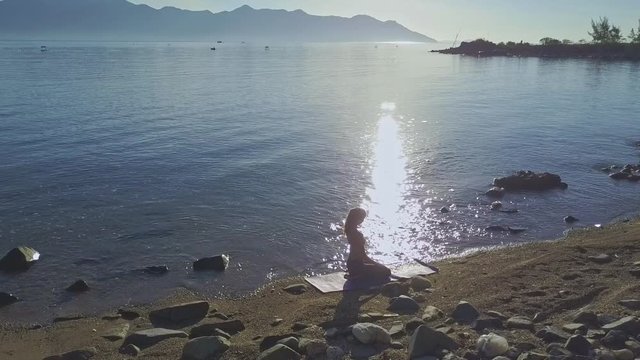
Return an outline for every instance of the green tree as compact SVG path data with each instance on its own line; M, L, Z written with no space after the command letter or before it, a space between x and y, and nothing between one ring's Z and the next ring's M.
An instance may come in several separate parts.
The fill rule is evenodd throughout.
M640 43L640 19L637 32L636 30L632 28L630 33L629 36L629 42L637 44Z
M543 45L557 45L562 43L560 40L548 37L546 37L539 40L539 42Z
M616 26L609 23L609 19L606 17L601 17L597 22L592 19L591 22L592 31L587 33L593 38L593 42L598 43L619 43L622 39L621 31L619 27Z

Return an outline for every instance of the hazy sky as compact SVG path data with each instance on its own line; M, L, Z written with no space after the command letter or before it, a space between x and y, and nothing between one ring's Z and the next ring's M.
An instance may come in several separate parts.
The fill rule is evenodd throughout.
M382 20L395 20L411 29L440 40L451 40L460 30L462 39L482 37L495 41L512 40L536 41L541 38L547 36L577 40L588 37L590 19L607 15L613 23L622 27L623 33L627 35L632 26L637 28L640 15L640 0L443 0L131 0L136 3L144 3L156 8L167 6L196 10L208 9L214 12L233 9L245 4L258 8L274 8L291 10L300 9L315 15L336 15L348 17L359 14L367 14Z

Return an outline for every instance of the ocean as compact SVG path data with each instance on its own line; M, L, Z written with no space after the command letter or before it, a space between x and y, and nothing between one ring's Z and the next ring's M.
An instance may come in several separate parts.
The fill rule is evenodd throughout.
M42 254L40 261L26 273L0 275L0 291L14 293L23 301L0 309L0 321L28 323L47 321L58 315L97 313L122 305L155 301L180 286L209 296L243 296L272 280L291 275L324 273L343 268L348 249L339 227L350 207L362 206L370 213L362 228L372 257L389 265L441 259L477 249L559 238L569 229L608 223L636 215L640 201L640 184L609 179L602 167L640 162L640 118L640 63L530 58L472 58L429 53L431 49L449 46L404 43L296 44L267 44L0 42L0 256L18 245L32 246ZM492 212L485 194L493 179L518 170L549 171L560 175L570 188L542 193L511 193L502 200L506 209L518 209L517 213ZM222 253L231 255L230 267L223 273L193 273L193 260ZM65 288L79 278L87 281L92 290L80 295L68 294ZM527 228L523 234L486 232L489 224ZM140 270L150 265L167 265L171 270L164 276L147 275ZM562 219L571 214L581 221L569 226Z

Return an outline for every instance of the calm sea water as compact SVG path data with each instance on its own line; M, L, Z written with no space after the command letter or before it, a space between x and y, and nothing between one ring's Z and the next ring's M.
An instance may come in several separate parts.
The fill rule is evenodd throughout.
M351 206L366 206L370 215L363 228L374 258L395 265L417 258L429 261L475 248L556 238L568 229L562 218L570 214L579 218L578 227L604 223L638 212L640 184L611 181L599 168L613 164L638 163L640 152L633 144L640 139L640 65L624 62L503 58L481 59L432 54L425 44L348 44L274 45L266 52L263 44L223 44L211 52L208 44L115 44L49 43L49 52L39 52L40 43L3 42L0 51L0 254L18 245L30 245L42 253L41 261L26 273L0 276L0 290L17 294L23 301L0 310L0 320L30 322L76 312L99 312L120 304L152 301L181 286L210 295L242 295L277 277L302 273L321 273L342 267L347 248L338 226ZM519 208L519 214L492 213L483 194L493 179L521 169L556 172L570 185L567 191L513 194L504 198L505 208ZM192 272L194 258L229 253L233 259L226 274ZM483 229L493 224L526 227L522 235L488 234ZM64 288L80 277L88 281L93 290L79 296L66 295ZM165 264L172 270L165 276L147 276L136 270L146 266ZM439 213L442 206L450 207L451 213Z

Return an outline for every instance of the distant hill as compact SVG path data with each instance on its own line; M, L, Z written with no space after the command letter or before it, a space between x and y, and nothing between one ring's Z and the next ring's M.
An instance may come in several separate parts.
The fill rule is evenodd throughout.
M310 15L301 10L292 11L263 9L257 10L245 5L237 9L213 14L208 11L190 11L167 7L158 10L145 5L136 5L124 0L2 0L0 4L0 39L42 39L143 41L148 40L171 41L211 41L215 40L238 41L299 41L322 42L375 41L400 41L433 42L432 38L409 30L395 21L382 22L369 16L360 15L349 18L333 16L318 16Z

